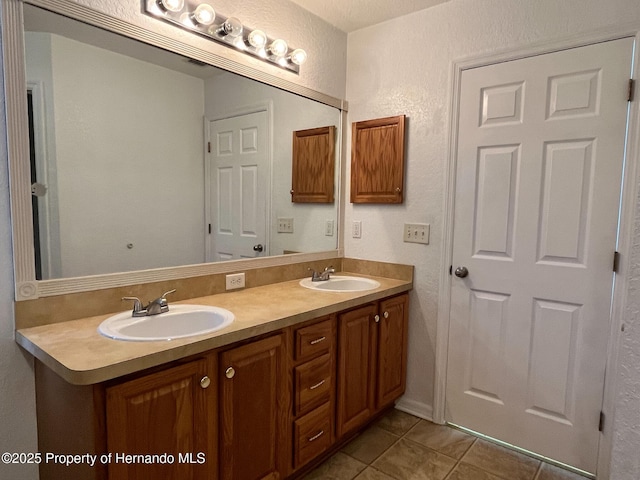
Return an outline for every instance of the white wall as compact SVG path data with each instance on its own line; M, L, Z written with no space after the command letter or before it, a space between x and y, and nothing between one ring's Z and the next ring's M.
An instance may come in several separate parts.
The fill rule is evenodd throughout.
M268 226L270 233L269 255L281 255L286 250L301 252L323 251L337 248L337 232L332 236L325 236L325 221L331 219L337 222L337 180L339 172L340 142L336 139L336 198L333 204L310 204L292 203L290 194L292 173L292 131L333 125L339 128L340 122L340 112L336 109L266 85L257 83L231 74L225 74L212 77L206 81L205 106L206 118L217 119L241 109L272 102L272 125L273 159L271 195L272 201L272 213ZM277 217L294 218L294 233L277 233Z
M302 68L300 75L286 72L262 62L165 25L140 13L140 2L136 0L114 2L110 0L82 0L78 2L117 17L183 40L262 71L297 82L306 87L340 98L345 97L346 53L346 35L286 0L240 0L236 1L226 0L219 2L219 11L226 15L236 15L249 25L262 28L272 36L282 36L293 46L307 49L310 58ZM14 296L8 180L8 161L6 151L6 135L0 135L0 423L2 427L0 435L0 452L10 451L23 452L37 451L37 439L35 419L35 396L31 360L16 345L13 338L14 326L13 300ZM0 463L0 477L15 480L29 480L38 478L37 469L32 466L7 466ZM5 118L3 114L0 118L0 132L6 132ZM0 95L0 111L4 112L4 95Z
M47 182L56 194L59 218L61 277L68 277L200 263L204 260L204 215L203 142L204 82L200 79L56 35L51 35L52 80L43 79L45 95L49 95L54 110L55 146L48 151L55 152L56 166ZM36 68L28 68L30 81L36 74ZM163 233L163 242L157 242L158 231Z
M37 452L35 409L35 395L33 379L33 360L21 350L14 341L13 272L7 149L6 136L0 134L0 427L0 452ZM24 480L37 478L37 465L6 465L0 462L0 478ZM5 115L0 115L0 132L6 131ZM3 63L0 63L0 91L4 91L3 78ZM0 111L4 112L5 106L4 95L0 95Z
M452 0L441 5L350 34L348 39L347 98L350 106L349 122L401 114L408 116L405 203L400 206L375 206L347 205L345 221L362 220L362 239L353 239L346 235L345 244L346 256L412 264L416 266L410 317L410 336L407 392L403 400L406 406L429 415L433 404L434 360L443 221L444 183L450 115L452 61L525 47L632 21L640 22L640 11L637 0L565 0L561 2L554 0ZM640 479L639 467L640 371L637 352L640 341L638 285L640 272L631 273L633 279L625 344L621 357L622 370L624 374L614 450L615 455L612 478L616 480ZM403 222L423 222L431 224L431 242L429 246L402 243L402 226ZM640 251L640 231L636 230L635 248Z
M141 13L141 0L75 0L80 4L86 5L130 22L156 31L169 37L176 38L229 59L337 98L344 98L346 77L346 34L331 26L314 15L287 0L217 0L214 4L216 11L225 16L236 16L246 25L252 28L260 28L273 38L281 37L293 48L303 48L308 54L308 60L302 67L299 75L268 64L260 60L171 26Z

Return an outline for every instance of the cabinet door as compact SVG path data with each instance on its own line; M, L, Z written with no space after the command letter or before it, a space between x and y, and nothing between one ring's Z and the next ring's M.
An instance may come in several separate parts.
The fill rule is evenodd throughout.
M217 452L215 413L217 408L215 386L209 377L215 378L215 364L213 359L202 359L107 388L106 392L107 426L107 446L113 457L108 466L109 478L115 480L162 478L163 480L204 479L216 478ZM141 463L138 459L129 463L122 456L119 462L115 455L166 455L162 457L155 457L150 464Z
M307 130L294 131L292 150L293 155L292 166L292 203L334 203L335 141L335 125Z
M374 203L395 204L403 202L404 174L404 131L405 115L358 122L354 122L352 126L351 198L351 203Z
M220 357L220 378L221 408L220 415L221 437L220 476L225 480L244 480L279 479L286 468L287 414L290 403L288 399L287 378L284 351L284 338L282 334L244 345L222 353Z
M408 317L408 294L381 301L379 310L380 318L378 330L377 371L376 407L379 409L389 405L404 393L406 382L406 352Z
M374 411L373 393L374 383L376 330L374 319L377 312L376 305L373 304L339 315L339 331L337 413L337 433L339 437L366 422Z

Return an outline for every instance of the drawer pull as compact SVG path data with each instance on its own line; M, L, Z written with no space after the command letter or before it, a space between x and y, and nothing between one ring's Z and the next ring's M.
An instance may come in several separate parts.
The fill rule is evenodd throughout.
M316 440L321 437L324 433L324 430L321 430L320 432L313 436L309 438L308 439L309 442L312 442Z
M324 341L326 338L327 337L323 336L309 342L311 346L312 345L315 345Z
M309 386L309 390L314 390L321 386L325 383L325 379L322 380L316 384L310 387Z

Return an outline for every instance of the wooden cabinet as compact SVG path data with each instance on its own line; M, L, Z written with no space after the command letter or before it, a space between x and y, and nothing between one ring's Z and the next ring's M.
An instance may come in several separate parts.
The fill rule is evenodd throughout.
M324 127L297 131L293 131L292 160L292 186L291 190L292 202L297 203L334 203L335 163L335 126Z
M182 480L187 479L208 479L217 478L210 467L217 464L216 420L217 410L215 379L215 360L213 356L205 358L106 388L107 448L114 455L128 455L120 460L114 457L108 464L109 479L125 480L157 478ZM147 464L143 458L150 458L151 463ZM135 455L143 456L136 460Z
M332 315L318 319L306 324L292 328L293 354L291 361L293 368L293 410L292 414L293 426L293 469L297 470L329 449L335 440L334 428L336 331L336 316Z
M340 441L363 427L405 391L408 295L402 294L341 313L329 315L281 330L271 335L201 354L171 365L96 385L80 386L70 384L37 361L36 374L39 450L50 452L112 454L113 460L93 466L40 464L41 480L61 478L72 480L187 479L255 480L278 479L297 476L337 448ZM149 464L133 455L147 456L156 455Z
M406 351L408 316L408 295L405 294L362 307L339 315L338 321L339 325L337 412L337 436L340 437L362 426L377 412L390 405L404 392L406 372Z
M287 469L287 450L285 446L288 438L287 430L290 395L288 388L284 335L279 334L222 352L219 357L220 413L221 442L220 457L220 478L224 480L253 480L282 478Z
M403 203L404 183L404 136L405 115L352 123L351 195L351 203L373 203L394 204Z

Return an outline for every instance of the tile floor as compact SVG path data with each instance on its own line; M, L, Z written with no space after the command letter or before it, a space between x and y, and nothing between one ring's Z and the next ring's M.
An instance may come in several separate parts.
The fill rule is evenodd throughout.
M446 426L437 425L397 410L392 410L321 465L304 477L304 480L495 480L586 480L585 478Z

